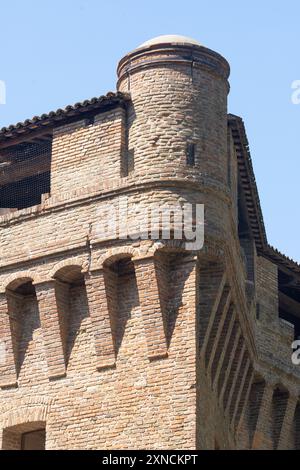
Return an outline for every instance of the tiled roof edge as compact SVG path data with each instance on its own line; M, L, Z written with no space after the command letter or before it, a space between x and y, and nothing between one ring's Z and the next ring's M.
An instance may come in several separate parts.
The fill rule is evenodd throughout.
M239 169L244 168L246 171L246 177L241 178L243 187L251 196L251 201L248 201L248 209L251 205L256 209L254 210L255 218L252 217L252 226L258 254L267 258L278 265L280 265L291 270L296 274L300 274L300 264L282 253L268 243L265 228L257 186L255 178L249 146L244 123L241 117L229 113L228 118L228 123L234 133L233 137L238 159L240 159Z
M241 177L241 182L245 192L251 195L246 199L248 210L250 210L250 205L254 211L251 219L252 221L251 226L257 247L260 248L267 243L267 238L260 201L252 161L249 145L244 123L241 117L229 114L228 119L229 126L231 127L238 160L238 164ZM243 169L246 174L241 174Z
M130 95L119 92L110 92L105 95L95 98L67 106L63 109L59 109L40 116L35 116L31 119L28 119L22 122L0 129L0 144L8 141L14 137L18 137L35 131L39 131L48 127L55 125L60 121L66 120L69 118L79 118L83 113L116 105L124 103L130 99Z

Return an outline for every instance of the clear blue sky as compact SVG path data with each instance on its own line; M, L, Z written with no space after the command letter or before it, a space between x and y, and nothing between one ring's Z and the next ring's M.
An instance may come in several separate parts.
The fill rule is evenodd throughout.
M126 0L50 0L11 0L0 4L0 80L5 81L7 88L7 105L0 105L0 127L85 99L100 95L115 89L115 73L117 62L123 55L151 37L163 34L179 34L193 37L208 47L222 53L231 64L229 111L242 116L246 125L269 242L295 260L300 261L300 245L299 241L300 221L298 214L299 197L300 105L293 105L291 99L291 85L294 80L300 80L300 2L296 0L277 1L205 0Z

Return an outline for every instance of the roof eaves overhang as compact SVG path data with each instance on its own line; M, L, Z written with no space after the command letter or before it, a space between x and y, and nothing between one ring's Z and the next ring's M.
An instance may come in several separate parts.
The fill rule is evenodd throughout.
M59 109L43 115L34 117L10 126L0 129L0 148L18 144L29 140L43 134L51 133L55 127L74 122L119 106L125 106L130 99L130 95L118 92L114 93L111 92L105 95L68 106L63 109Z
M228 118L228 124L231 130L237 157L240 179L245 196L246 203L251 229L258 254L268 259L284 269L289 271L296 275L300 275L300 264L291 259L277 250L268 243L258 191L254 173L250 151L244 123L241 117L229 113Z

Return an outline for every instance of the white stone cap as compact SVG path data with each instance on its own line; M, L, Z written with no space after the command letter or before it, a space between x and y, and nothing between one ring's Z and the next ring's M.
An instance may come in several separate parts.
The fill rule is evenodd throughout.
M151 39L145 42L138 47L138 49L140 48L149 47L153 45L160 44L190 44L200 46L202 45L197 41L189 37L184 36L180 35L162 35Z

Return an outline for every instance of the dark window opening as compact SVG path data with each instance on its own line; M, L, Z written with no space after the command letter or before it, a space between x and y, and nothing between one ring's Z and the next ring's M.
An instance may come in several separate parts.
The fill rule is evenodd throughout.
M195 144L193 143L187 143L186 154L186 161L187 165L192 166L196 165L195 164Z
M52 142L50 138L37 142L20 144L7 149L0 149L0 215L17 210L41 204L43 194L50 193L50 176L51 160Z
M50 172L49 172L34 176L0 187L0 202L1 208L21 209L40 204L42 194L50 192Z
M45 450L45 445L46 435L45 429L24 433L22 434L21 441L21 450Z
M296 277L292 273L284 272L279 268L278 275L279 303L279 317L291 323L294 327L295 339L300 339L300 285Z
M36 422L29 422L23 423L10 427L3 429L2 438L2 450L18 451L21 450L46 450L46 423L43 421L38 421Z
M259 320L260 318L260 305L258 302L256 305L256 319Z
M296 339L300 339L300 318L292 314L281 308L279 308L279 318L280 318L290 323L294 326L294 338Z
M121 175L122 177L126 177L130 175L134 170L134 149L129 149L123 152L123 156L121 160Z

